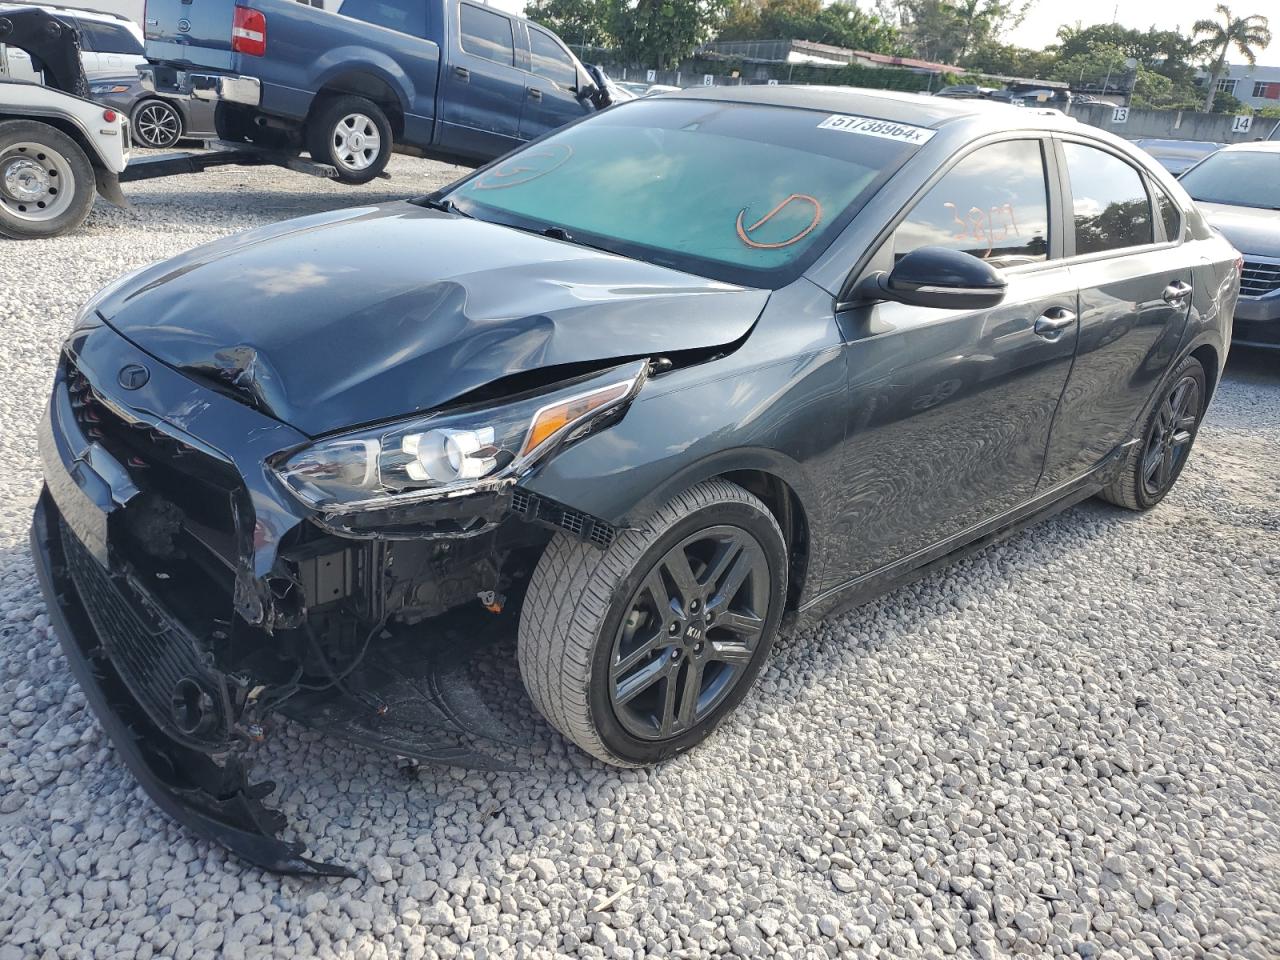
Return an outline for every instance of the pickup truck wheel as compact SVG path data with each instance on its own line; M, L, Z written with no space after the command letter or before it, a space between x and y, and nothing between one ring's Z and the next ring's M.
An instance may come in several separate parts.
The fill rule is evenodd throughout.
M94 202L95 180L93 168L83 149L63 132L45 123L26 120L0 121L0 234L15 239L36 239L56 236L77 228L87 217Z
M747 694L769 653L783 610L788 569L786 544L774 516L758 498L732 483L713 479L685 490L636 527L620 533L605 552L564 533L556 533L538 562L522 606L518 639L519 668L526 687L539 712L577 746L608 763L627 767L653 763L687 750L707 737Z
M339 181L350 184L362 184L371 181L381 173L389 160L393 146L393 136L390 124L384 112L373 102L358 96L339 96L322 101L308 121L306 130L308 147L313 161L332 164L337 170Z
M175 145L181 137L183 132L182 118L176 108L162 100L144 100L135 107L131 121L134 138L142 146L152 148L166 148Z

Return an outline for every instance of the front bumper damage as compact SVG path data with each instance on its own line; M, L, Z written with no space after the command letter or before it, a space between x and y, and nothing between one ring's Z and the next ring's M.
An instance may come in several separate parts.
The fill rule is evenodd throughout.
M265 869L288 873L348 876L348 868L308 859L302 843L280 839L285 818L264 804L274 785L250 782L247 757L281 715L330 736L418 761L495 769L518 765L521 723L484 691L491 659L513 635L523 585L552 529L566 530L603 548L615 534L608 525L515 487L415 509L380 525L310 515L277 486L265 465L269 455L306 440L290 428L157 362L103 325L78 332L68 341L39 437L47 484L35 512L30 543L53 626L90 705L135 777L162 810L197 833Z

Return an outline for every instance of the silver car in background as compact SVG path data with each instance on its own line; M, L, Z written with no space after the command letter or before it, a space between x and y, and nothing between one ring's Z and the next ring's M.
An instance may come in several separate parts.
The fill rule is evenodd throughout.
M1235 313L1233 344L1280 350L1280 141L1242 143L1222 148L1184 173L1179 179L1214 228L1220 231L1242 254L1244 261L1240 294Z

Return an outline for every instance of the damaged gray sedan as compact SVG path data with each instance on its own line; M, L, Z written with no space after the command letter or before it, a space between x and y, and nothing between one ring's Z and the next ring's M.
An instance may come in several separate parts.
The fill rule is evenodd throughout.
M840 90L761 87L695 92L628 103L561 130L426 198L310 216L216 242L116 281L86 305L63 349L40 439L46 483L32 527L33 554L69 664L117 749L157 804L189 827L269 870L342 875L347 868L308 859L248 775L248 760L279 714L346 741L426 762L499 766L509 729L473 683L486 657L514 655L535 708L577 746L613 765L652 764L700 743L748 692L782 623L864 599L1095 493L1135 510L1156 506L1178 479L1223 366L1239 279L1238 259L1166 173L1115 138L1050 115L977 103Z

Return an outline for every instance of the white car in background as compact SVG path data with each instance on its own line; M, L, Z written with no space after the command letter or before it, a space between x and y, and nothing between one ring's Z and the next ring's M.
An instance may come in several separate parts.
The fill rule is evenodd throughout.
M81 58L86 77L131 75L138 65L146 62L143 49L143 36L140 26L122 15L57 5L34 3L0 3L0 14L12 9L37 7L75 27L79 32L82 51ZM0 75L10 79L40 82L39 74L32 64L30 56L24 51L0 44Z

